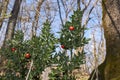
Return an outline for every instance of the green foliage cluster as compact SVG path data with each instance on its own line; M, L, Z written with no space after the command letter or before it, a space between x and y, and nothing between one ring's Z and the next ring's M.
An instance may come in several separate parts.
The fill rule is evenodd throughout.
M52 69L52 71L49 76L50 80L75 80L75 76L72 73L73 70L77 68L79 68L80 65L84 63L84 51L81 51L76 54L78 55L73 55L73 50L79 47L83 47L84 45L88 43L88 38L87 40L84 36L84 30L86 30L83 26L82 28L81 24L82 12L78 10L76 11L74 11L74 13L71 17L71 21L67 21L65 25L63 27L60 33L61 34L60 39L55 38L54 35L49 31L51 30L49 21L47 21L45 22L41 32L41 35L38 37L33 37L31 40L23 41L23 36L24 34L20 31L16 31L14 37L11 41L7 42L7 45L3 48L0 51L1 54L0 55L4 56L7 60L5 72L5 75L0 77L1 80L25 80L26 77L30 69L30 65L33 60L33 63L30 74L29 75L29 79L27 80L41 80L41 75L45 68L50 67L52 66L50 65L56 64L57 69ZM55 44L60 44L65 46L64 50L60 51L59 53L54 51L57 47L56 48ZM28 53L32 56L29 58L25 58L26 53ZM72 26L75 28L73 31L69 30L69 27ZM69 55L72 57L67 56L67 50L69 50L71 54ZM15 50L10 50L13 48L15 48ZM52 53L54 52L55 54Z
M2 79L8 80L6 79L15 80L25 80L25 78L28 72L30 65L30 63L33 59L33 69L31 71L30 76L29 78L33 80L37 80L35 79L40 77L39 76L45 68L49 66L51 62L52 54L51 54L54 50L55 46L53 45L57 43L57 39L53 37L55 36L54 35L50 33L50 26L49 22L46 22L43 27L41 35L38 37L33 37L31 40L23 41L23 33L21 31L17 31L15 34L14 38L10 41L8 42L6 47L2 48L0 53L8 59L7 63L6 74L4 77L2 75ZM26 59L25 56L26 53L28 53L32 56L31 57L30 59ZM13 48L17 49L14 51L10 50ZM17 73L21 74L18 76L16 76Z
M57 69L53 69L53 73L50 74L51 77L52 75L51 80L76 80L75 77L76 76L72 74L72 71L77 68L80 68L80 65L83 64L84 64L85 54L84 56L85 52L83 50L79 51L77 52L79 53L75 53L78 55L75 55L73 50L75 50L79 47L84 47L84 45L88 43L89 39L86 39L84 36L84 32L86 29L85 27L81 26L82 15L82 11L76 10L78 11L74 11L74 13L70 18L71 20L66 22L62 29L63 30L59 33L61 33L60 40L59 40L61 45L65 47L63 47L64 51L62 52L56 53L54 57L55 60L52 60L56 62L57 65L58 63ZM69 56L65 55L68 54L65 52L70 51L70 55ZM70 27L71 27L75 28L71 30Z
M82 14L83 14L82 11L78 10L73 12L75 13L70 17L70 21L67 21L63 27L61 32L59 33L61 33L60 42L61 44L65 46L66 49L76 49L76 48L84 46L85 43L86 45L89 39L86 39L84 36L84 31L87 29L85 27L81 26ZM72 31L69 30L69 27L72 26L74 27L74 30Z

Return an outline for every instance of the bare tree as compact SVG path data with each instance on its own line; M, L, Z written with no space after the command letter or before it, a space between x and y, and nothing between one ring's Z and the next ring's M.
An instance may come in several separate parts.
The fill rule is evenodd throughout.
M37 5L36 12L34 18L36 20L33 21L32 28L32 36L36 36L36 31L38 27L38 21L39 19L41 6L45 0L39 0Z
M74 0L66 1L68 0L61 0L61 3L63 7L62 9L64 10L65 14L65 19L63 19L64 23L68 20L69 14L74 10L76 5L76 1Z
M9 2L9 0L4 0L2 1L0 7L1 5L0 12L0 17L1 15L0 20L0 29L2 27L3 21L5 18L9 18L8 17L6 14L6 12L8 8L7 9Z
M20 8L20 7L22 0L15 0L15 2L13 8L11 12L11 18L10 16L9 21L7 27L5 38L5 42L12 39L14 35L14 32L15 28L18 15Z

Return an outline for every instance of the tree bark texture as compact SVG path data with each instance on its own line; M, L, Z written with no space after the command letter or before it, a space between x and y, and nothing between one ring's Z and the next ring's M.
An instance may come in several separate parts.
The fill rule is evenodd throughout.
M13 10L11 12L11 18L10 16L9 21L7 27L5 38L5 42L12 39L12 37L13 37L16 24L18 15L20 8L20 7L22 0L15 0L14 7L13 5Z
M102 21L103 23L104 33L106 41L106 57L104 62L98 67L99 73L99 79L97 80L120 80L120 0L102 0L103 16ZM89 80L95 80L95 76L92 75L90 77ZM92 74L95 72L93 70L93 73ZM94 77L92 78L91 78L92 76Z
M106 59L106 63L104 71L105 79L106 80L120 80L120 63L119 65L120 61L120 0L103 0L103 23L104 33L106 41L106 54L107 52Z

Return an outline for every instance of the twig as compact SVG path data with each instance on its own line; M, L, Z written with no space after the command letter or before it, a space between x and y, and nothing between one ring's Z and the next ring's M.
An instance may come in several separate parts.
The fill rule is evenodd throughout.
M63 27L63 22L61 12L59 1L60 0L57 0L58 7L59 9L59 11L60 19Z
M88 4L85 4L84 0L82 0L82 2L85 6L85 8L83 10L84 13L86 9L87 9L90 4L90 2L93 0L89 0Z
M33 60L31 60L30 68L26 77L26 80L28 80L29 76L30 73L33 65Z
M85 21L83 25L84 26L86 26L88 22L90 19L89 17L92 11L95 7L97 4L97 2L100 0L96 0L93 5L89 12Z
M92 75L91 79L89 80L93 80L93 79L95 75L96 71L96 69Z

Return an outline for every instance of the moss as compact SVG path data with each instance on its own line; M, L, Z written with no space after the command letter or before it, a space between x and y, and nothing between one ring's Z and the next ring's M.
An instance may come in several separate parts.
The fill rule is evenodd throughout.
M116 77L111 79L112 80L120 80L120 76Z

